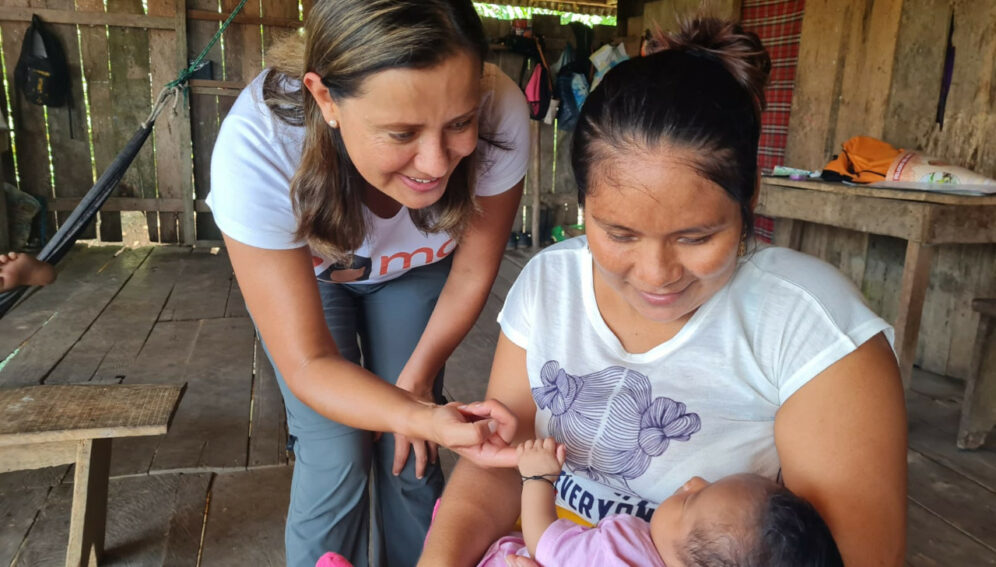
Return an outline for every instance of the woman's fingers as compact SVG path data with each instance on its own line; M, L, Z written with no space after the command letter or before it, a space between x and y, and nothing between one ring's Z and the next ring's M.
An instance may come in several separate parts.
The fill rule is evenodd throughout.
M409 455L410 451L410 442L406 436L398 434L394 434L395 445L394 446L394 458L392 468L392 473L396 476L400 474ZM416 475L420 477L418 471L417 471Z
M426 441L425 444L428 450L429 459L429 463L434 464L438 462L438 445L433 442Z
M499 468L515 468L519 460L515 447L508 446L502 447L498 447L486 445L472 447L455 448L454 452L482 467Z
M490 399L481 402L477 402L465 405L459 406L459 410L466 415L481 418L489 417L495 420L497 424L496 433L507 443L511 442L514 438L517 428L517 418L507 407L499 401L494 399Z
M515 467L518 461L515 447L509 446L509 440L513 439L518 421L509 409L495 399L464 406L454 403L433 408L433 425L436 434L430 437L481 466L494 467Z
M412 439L399 434L394 434L395 443L392 470L395 477L401 473L410 454L414 453L415 467L415 474L417 479L422 479L429 463L435 463L438 457L438 450L436 444L417 439Z
M421 440L413 440L411 446L413 450L415 459L415 471L417 479L423 479L428 462L428 453L425 442Z

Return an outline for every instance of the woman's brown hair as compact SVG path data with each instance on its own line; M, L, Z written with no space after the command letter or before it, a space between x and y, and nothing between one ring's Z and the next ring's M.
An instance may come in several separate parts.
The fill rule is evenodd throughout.
M269 68L263 87L264 101L276 117L289 124L305 128L301 162L291 182L291 196L298 223L296 237L306 241L315 251L338 262L348 262L352 252L361 246L367 233L362 197L365 184L349 157L338 131L327 125L316 102L302 86L304 73L316 72L335 101L360 95L363 81L376 72L394 68L427 69L462 51L472 54L482 65L488 50L483 28L470 0L323 0L315 2L306 20L303 34L290 35L268 53ZM413 222L423 232L446 232L458 238L476 211L474 188L477 151L458 164L441 199L428 208L408 211Z

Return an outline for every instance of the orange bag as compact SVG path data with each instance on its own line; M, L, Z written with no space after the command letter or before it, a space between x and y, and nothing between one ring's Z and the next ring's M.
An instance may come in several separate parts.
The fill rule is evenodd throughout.
M855 183L870 183L884 180L892 163L903 151L875 138L863 136L858 136L850 139L843 144L842 152L833 160L823 168L848 178Z

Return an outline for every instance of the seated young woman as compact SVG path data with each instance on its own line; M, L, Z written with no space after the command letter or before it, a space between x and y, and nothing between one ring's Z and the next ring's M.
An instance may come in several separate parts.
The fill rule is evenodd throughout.
M757 152L769 59L757 37L728 22L698 18L662 41L662 50L615 66L587 99L574 136L572 159L587 235L547 248L526 266L506 298L488 392L519 416L518 440L552 437L566 448L564 471L557 482L557 505L594 525L611 514L625 513L649 520L656 506L694 476L713 479L749 472L782 482L788 490L811 503L826 522L847 566L901 565L905 547L906 473L906 420L903 394L889 325L865 306L857 289L834 268L814 258L785 248L758 248L752 241L752 212L759 189ZM521 479L516 469L487 469L462 459L447 486L419 565L474 566L493 542L510 531L520 514Z

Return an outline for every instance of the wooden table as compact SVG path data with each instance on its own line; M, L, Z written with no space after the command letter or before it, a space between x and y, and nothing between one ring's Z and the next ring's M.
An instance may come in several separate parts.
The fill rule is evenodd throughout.
M186 385L43 385L0 390L0 473L74 463L75 470L69 540L66 558L67 567L96 567L103 550L112 438L165 434Z
M927 192L894 190L811 181L797 181L780 178L763 178L756 213L789 220L789 230L779 232L775 244L800 249L802 221L816 223L868 233L903 238L907 244L900 291L895 342L904 384L908 387L915 355L921 316L935 244L973 244L996 243L996 196L961 196Z

